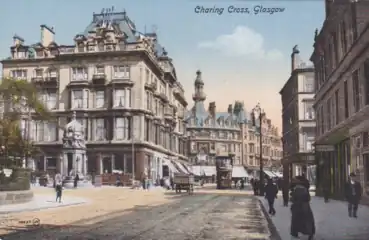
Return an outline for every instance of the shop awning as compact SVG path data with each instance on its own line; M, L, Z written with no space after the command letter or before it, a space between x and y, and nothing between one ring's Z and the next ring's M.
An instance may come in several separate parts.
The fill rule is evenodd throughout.
M191 167L191 166L185 163L182 164L185 169L191 174L193 174Z
M233 166L232 171L232 178L248 178L249 176L249 175L243 166Z
M275 175L271 172L272 171L267 170L263 170L263 171L268 177L273 178L277 176Z
M215 166L200 166L196 165L198 166L191 166L191 170L194 175L199 176L205 176L210 177L214 175L216 175L216 170Z
M202 170L202 175L204 175L208 177L215 175L216 175L216 167L214 166L200 166Z
M182 173L189 174L189 173L180 162L173 161L173 164L177 166L177 167Z
M202 175L201 172L200 166L191 166L190 169L191 167L191 172L196 176L201 176Z
M280 178L284 177L283 176L283 174L279 172L272 172L274 175Z
M179 173L179 171L177 169L170 160L166 159L163 159L163 165L169 166L168 167L171 171L171 172L175 173Z

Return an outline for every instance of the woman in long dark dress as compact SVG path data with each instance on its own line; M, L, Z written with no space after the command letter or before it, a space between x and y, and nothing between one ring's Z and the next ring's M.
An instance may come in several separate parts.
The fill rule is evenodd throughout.
M300 179L296 179L296 183L291 194L291 202L292 200L291 211L292 215L291 222L291 236L298 237L299 233L309 236L309 240L312 240L315 234L315 223L313 213L310 206L310 196L309 192L304 183Z

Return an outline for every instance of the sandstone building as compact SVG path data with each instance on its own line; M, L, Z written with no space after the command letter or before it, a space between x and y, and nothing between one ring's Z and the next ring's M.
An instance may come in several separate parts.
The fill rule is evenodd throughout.
M130 173L134 172L137 179L144 171L153 179L181 170L187 161L184 115L187 103L184 97L184 90L177 78L175 68L167 52L159 43L158 36L154 33L140 33L125 12L116 12L107 17L103 14L93 14L91 22L82 33L75 36L73 45L64 45L54 40L55 30L45 25L41 25L41 41L28 44L19 36L14 36L14 44L10 47L11 56L1 62L3 66L3 77L9 76L33 81L40 88L39 97L57 117L57 123L41 122L36 119L24 120L21 125L28 130L27 136L46 154L36 157L28 163L31 168L53 172L60 169L60 150L62 146L62 129L71 119L73 112L84 129L88 160L88 171L97 173L110 172L115 169Z
M339 2L326 0L326 16L321 31L316 30L314 50L310 60L314 63L316 92L315 99L316 123L316 146L318 170L318 182L321 189L323 181L328 185L333 197L344 197L344 186L350 172L356 172L362 182L365 189L364 193L368 195L369 169L369 140L368 136L369 126L368 118L369 114L369 32L369 1L351 1Z
M314 68L301 61L300 57L300 53L296 45L291 55L291 75L283 87L280 92L282 103L282 119L283 127L282 131L283 137L283 158L282 160L284 172L284 177L290 179L303 174L308 177L312 184L315 184L315 165L314 154L315 132L315 112L313 107L314 101L314 83Z

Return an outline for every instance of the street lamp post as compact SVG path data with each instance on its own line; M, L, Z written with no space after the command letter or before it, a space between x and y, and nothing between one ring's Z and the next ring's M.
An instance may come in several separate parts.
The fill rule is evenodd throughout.
M132 146L132 160L131 158L132 162L132 178L134 182L135 180L135 151L134 140L135 142L134 135L134 130L133 126L134 120L133 122L133 118L132 116L131 123L131 132L132 144L131 148Z
M261 108L259 102L253 109L251 113L252 117L252 120L253 126L257 127L256 126L256 119L255 114L258 114L260 131L259 132L259 146L260 150L259 155L260 162L259 167L260 167L259 171L259 181L260 179L259 194L260 196L264 196L264 176L263 169L264 165L263 160L263 141L262 124L263 118L265 115L264 111Z

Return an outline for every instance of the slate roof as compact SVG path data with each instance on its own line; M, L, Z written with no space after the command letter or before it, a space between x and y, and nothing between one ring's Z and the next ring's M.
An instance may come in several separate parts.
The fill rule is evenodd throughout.
M108 20L112 23L114 30L118 31L125 34L127 43L133 43L137 42L140 36L147 37L155 37L156 39L154 42L154 48L156 52L157 57L166 56L164 48L158 41L155 33L143 33L138 31L134 23L128 16L126 12L115 12L117 13L112 13ZM97 26L101 26L103 22L105 16L102 14L93 14L93 19L91 23L87 26L83 32L76 34L76 36L82 36L87 39L89 32L94 32ZM34 54L34 47L36 47L38 43L31 45L30 49L32 52L32 58ZM15 34L14 38L20 39L24 42L24 39Z
M240 107L240 109L233 110L231 113L227 112L215 112L215 122L212 118L210 112L206 110L204 101L195 101L194 106L186 114L186 120L189 124L190 127L216 127L218 128L227 127L226 121L228 123L228 127L238 127L239 124L247 124L250 119L250 115L244 108L243 103L237 101L233 104L233 108L236 107L236 108Z
M138 41L139 36L152 37L156 37L156 33L143 33L137 30L135 25L133 21L129 18L126 12L115 12L117 13L112 13L109 19L114 27L114 28L119 30L120 32L125 34L127 38L126 39L127 43L134 43ZM86 37L90 31L94 31L97 26L101 26L103 22L104 16L103 14L93 14L93 20L86 28L82 34ZM165 51L163 47L159 43L156 39L154 48L156 52L158 57L163 56Z

